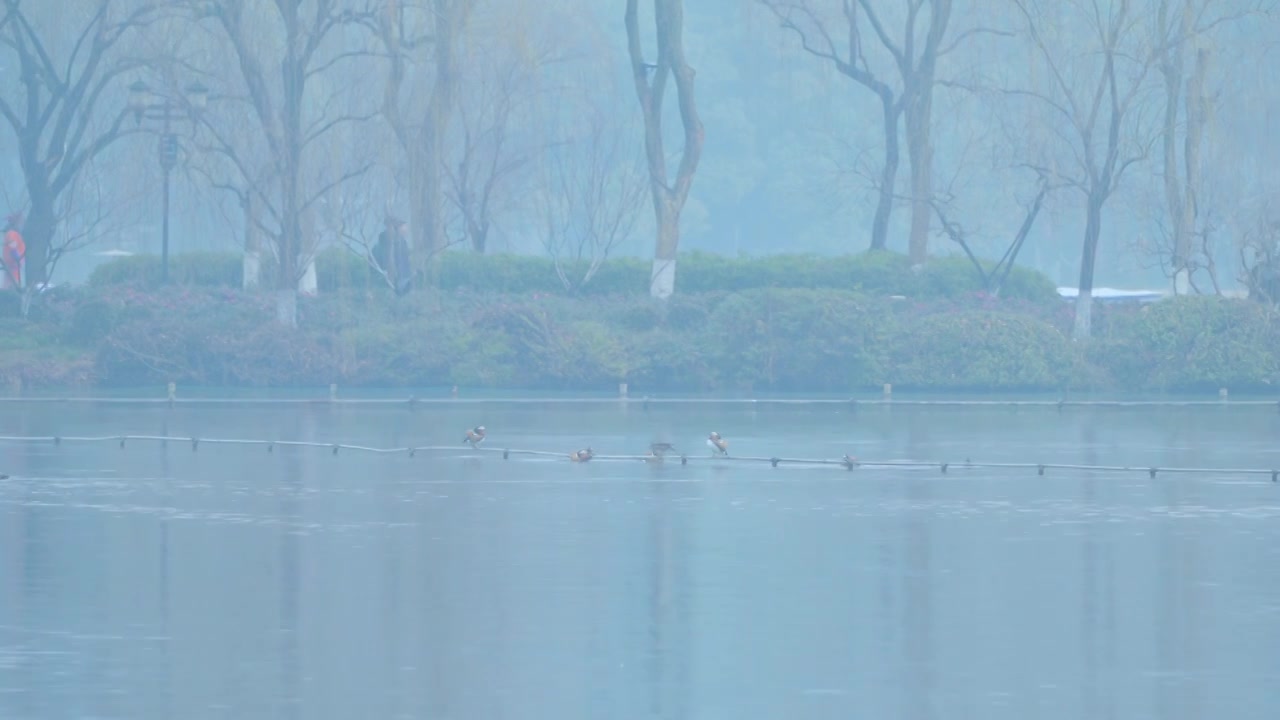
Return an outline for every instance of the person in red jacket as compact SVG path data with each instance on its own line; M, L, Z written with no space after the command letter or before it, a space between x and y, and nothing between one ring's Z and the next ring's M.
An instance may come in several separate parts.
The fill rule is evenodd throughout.
M3 263L4 269L3 288L22 288L22 279L23 261L25 257L26 247L20 231L23 218L19 212L8 216L4 234L3 247L0 251L0 259Z

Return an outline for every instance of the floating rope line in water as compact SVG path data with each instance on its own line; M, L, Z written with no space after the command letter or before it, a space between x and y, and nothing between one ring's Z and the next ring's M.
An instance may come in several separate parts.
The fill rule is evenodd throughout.
M1254 399L1230 400L1225 389L1220 392L1218 399L1080 400L948 399L895 399L890 392L879 398L720 398L672 397L658 398L628 396L579 398L547 397L462 398L458 397L356 398L338 398L336 387L331 388L328 397L286 398L179 397L171 386L166 397L0 397L0 404L82 404L166 406L269 405L295 406L305 405L399 406L404 407L466 405L610 405L637 406L647 410L652 406L716 405L755 408L764 406L821 407L955 407L1049 408L1061 411L1066 408L1135 408L1272 407L1280 412L1280 399Z
M857 459L847 456L839 459L748 456L610 455L592 455L590 461L621 461L657 464L739 463L758 464L768 463L775 468L785 465L808 466L832 466L851 471L857 468L888 468L935 469L946 475L951 470L992 469L1017 470L1035 470L1038 476L1044 476L1050 470L1127 473L1144 472L1152 480L1163 474L1252 475L1269 476L1272 482L1280 482L1280 469L1241 468L1174 467L1048 463L961 462L885 460L881 461ZM569 461L571 453L539 450L506 448L476 448L464 446L411 446L386 448L352 444L305 441L183 437L156 435L115 435L111 436L0 436L0 442L35 444L92 443L117 443L122 450L131 441L188 444L195 453L201 444L260 446L273 453L276 447L326 448L334 455L347 451L381 454L406 454L412 458L419 453L466 455L477 453L501 454L503 461L522 456L554 458Z

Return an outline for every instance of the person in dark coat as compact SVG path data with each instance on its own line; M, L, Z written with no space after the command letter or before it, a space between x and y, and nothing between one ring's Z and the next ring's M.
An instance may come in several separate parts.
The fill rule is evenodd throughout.
M413 274L409 246L407 236L407 225L404 221L389 216L386 221L386 226L379 236L373 251L373 257L378 266L385 274L397 294L403 295L411 289Z

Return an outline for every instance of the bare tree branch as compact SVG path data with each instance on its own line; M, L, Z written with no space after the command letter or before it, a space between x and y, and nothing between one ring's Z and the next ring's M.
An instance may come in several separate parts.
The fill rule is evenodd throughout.
M0 95L0 113L14 133L29 207L26 223L28 273L33 284L46 281L61 252L55 247L59 220L66 214L70 191L87 167L118 140L133 133L123 128L124 112L102 112L99 107L117 78L140 64L124 56L123 39L134 39L164 14L159 2L138 2L116 18L111 0L93 0L55 15L46 4L24 6L15 0L5 3L5 17L0 29L0 47L12 55L17 64L16 82L0 92L14 92L12 97ZM55 27L69 41L65 57L58 60L50 49Z

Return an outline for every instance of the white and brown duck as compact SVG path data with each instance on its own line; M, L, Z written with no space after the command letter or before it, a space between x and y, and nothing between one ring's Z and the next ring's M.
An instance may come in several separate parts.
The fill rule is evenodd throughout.
M477 447L483 442L486 437L486 430L484 426L477 426L466 431L463 443L468 444L473 447Z
M712 431L707 440L708 446L712 448L715 453L726 456L728 454L727 449L728 445L727 441L722 438L719 433Z

